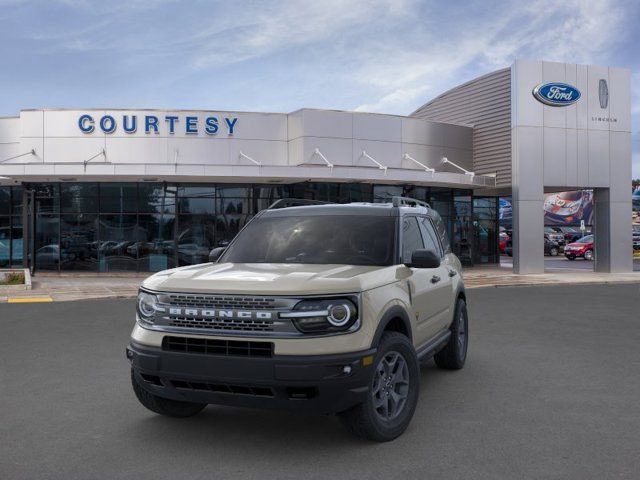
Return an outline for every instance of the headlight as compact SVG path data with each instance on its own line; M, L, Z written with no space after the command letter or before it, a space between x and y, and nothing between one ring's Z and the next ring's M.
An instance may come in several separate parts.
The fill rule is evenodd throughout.
M286 318L291 319L296 328L303 333L318 333L316 334L342 332L357 328L358 317L357 302L357 298L332 298L328 299L315 299L303 300L297 303L292 312L280 313L280 318Z
M146 323L153 323L153 319L156 311L156 307L158 302L156 296L150 293L140 290L137 299L137 311L139 319Z

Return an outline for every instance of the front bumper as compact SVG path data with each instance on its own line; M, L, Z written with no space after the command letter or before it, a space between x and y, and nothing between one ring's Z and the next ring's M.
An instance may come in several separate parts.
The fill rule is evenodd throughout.
M169 351L132 342L127 348L127 357L130 361L136 378L141 387L153 394L178 401L262 408L278 408L296 410L308 410L320 413L334 413L346 410L364 401L366 397L373 370L373 361L364 366L363 358L376 355L375 349L349 354L306 356L275 355L271 357L243 357Z

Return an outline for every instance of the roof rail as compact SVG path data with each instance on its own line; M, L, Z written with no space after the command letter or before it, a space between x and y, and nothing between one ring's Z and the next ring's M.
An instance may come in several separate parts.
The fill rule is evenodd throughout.
M330 204L331 202L322 201L316 200L305 199L287 198L277 200L273 203L267 208L268 210L298 206L319 205Z
M395 207L399 207L404 205L409 206L422 206L431 209L431 206L426 202L408 197L396 196L392 196L392 205Z

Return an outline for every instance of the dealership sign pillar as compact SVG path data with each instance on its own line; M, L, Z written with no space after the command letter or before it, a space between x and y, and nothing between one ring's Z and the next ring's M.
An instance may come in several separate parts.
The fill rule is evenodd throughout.
M626 69L535 61L516 61L512 68L512 142L513 156L512 183L514 227L514 270L518 273L540 273L544 271L543 243L544 230L543 197L545 192L593 188L595 199L595 269L602 272L623 272L632 270L631 200L630 193L631 167L630 74Z

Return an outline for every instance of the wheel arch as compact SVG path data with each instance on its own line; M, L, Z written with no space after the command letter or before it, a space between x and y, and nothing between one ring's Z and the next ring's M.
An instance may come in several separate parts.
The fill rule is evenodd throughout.
M408 314L404 308L398 305L393 305L383 315L378 325L373 339L372 346L373 347L377 346L382 336L385 331L394 331L403 334L411 341L413 341L412 334L411 322Z

